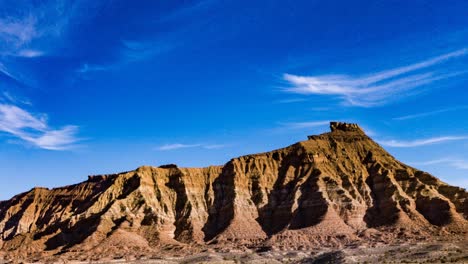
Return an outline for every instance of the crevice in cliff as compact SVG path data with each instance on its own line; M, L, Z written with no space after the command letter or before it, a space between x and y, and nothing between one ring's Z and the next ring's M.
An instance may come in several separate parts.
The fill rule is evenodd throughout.
M257 210L259 215L257 220L266 234L270 236L279 232L284 229L289 225L292 218L293 212L292 212L295 201L296 192L298 191L298 183L303 177L307 177L308 171L303 171L305 168L300 166L303 165L304 155L298 155L299 150L296 148L300 145L295 145L293 150L281 159L281 162L278 169L278 176L269 195L267 204ZM287 180L289 170L293 169L295 173L294 178ZM252 199L259 199L258 194L257 197L252 197Z
M192 210L192 205L188 199L186 191L186 187L182 178L183 174L179 169L176 173L170 176L169 181L166 185L174 191L176 195L176 198L174 210L175 219L174 226L175 226L174 239L175 239L181 242L190 242L193 237L193 226L190 219Z
M125 179L116 200L109 201L98 213L94 213L84 218L80 218L77 222L72 223L70 218L63 222L50 226L43 231L39 232L34 235L35 239L38 239L44 236L55 234L45 242L46 250L51 250L63 247L62 250L66 250L74 246L83 242L87 238L93 235L96 231L102 220L102 216L109 210L116 201L125 199L140 186L140 176L136 173L130 177Z
M75 214L79 214L84 212L90 207L98 200L100 195L112 185L117 177L117 175L112 175L112 176L90 179L82 186L77 187L85 190L91 188L92 192L89 197L85 197L88 199L72 199L72 210ZM101 179L100 182L96 180Z
M375 163L368 167L369 178L367 178L366 183L370 189L373 202L372 207L368 208L364 217L364 220L368 227L376 227L394 224L398 219L400 211L398 207L398 203L392 197L397 188L393 184L388 176L388 171L384 170L381 164Z
M457 212L461 213L464 218L468 220L468 194L463 188L455 187L447 185L442 185L437 189L440 194L441 194L447 198L453 203L455 207Z
M8 235L4 236L3 232L2 235L2 239L5 240L9 240L13 238L17 234L19 226L18 224L23 216L25 212L34 201L34 197L29 197L31 196L27 195L22 200L21 198L22 203L18 212L10 217L6 223L5 222L4 230L8 230L12 228L14 228L14 230L10 232L9 233ZM34 193L32 193L32 196L34 196Z
M83 241L94 233L95 233L101 221L101 216L111 207L113 203L110 203L106 208L106 209L101 212L82 219L71 225L69 221L63 222L56 226L57 228L52 232L61 231L56 234L45 242L46 250L51 250L56 249L62 247L62 250L66 250L70 248L75 245L82 243Z
M228 227L234 216L234 204L236 195L235 191L234 180L235 175L233 159L224 166L220 175L213 183L214 198L213 205L209 210L208 215L208 219L202 229L204 233L204 240L209 241L211 240Z
M452 215L450 211L450 207L449 202L442 199L438 197L432 197L432 198L419 195L416 199L416 210L423 215L425 219L427 219L430 223L434 225L441 226L449 224L452 220Z
M301 195L298 202L298 207L294 213L290 223L289 228L293 230L298 229L309 227L316 225L322 221L328 209L328 204L320 190L318 183L319 177L322 173L319 169L314 169L309 177L305 183L300 186L301 191Z

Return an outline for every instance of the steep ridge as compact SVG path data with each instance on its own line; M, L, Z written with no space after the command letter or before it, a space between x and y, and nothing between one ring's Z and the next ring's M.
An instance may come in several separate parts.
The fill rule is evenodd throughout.
M468 193L464 189L447 185L429 174L410 167L398 161L367 136L358 125L332 122L331 132L316 136L282 149L233 159L225 165L202 168L179 168L174 165L155 167L143 166L134 171L111 175L91 176L83 183L54 189L36 188L0 203L0 256L38 259L54 255L106 257L131 252L159 252L166 250L184 248L185 252L197 251L210 247L220 250L230 247L258 248L272 246L286 249L325 246L337 247L363 243L388 243L400 240L421 240L435 236L447 239L466 239L468 228Z

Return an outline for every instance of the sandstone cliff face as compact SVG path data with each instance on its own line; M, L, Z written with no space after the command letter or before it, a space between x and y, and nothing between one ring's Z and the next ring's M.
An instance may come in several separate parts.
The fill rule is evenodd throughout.
M332 123L330 133L310 137L305 141L275 151L232 159L225 165L198 169L178 168L174 165L158 167L141 167L134 171L114 175L92 176L83 183L50 190L37 188L0 203L0 251L25 257L86 252L101 256L122 252L148 252L174 248L190 248L194 250L206 247L222 247L226 245L242 247L259 247L267 245L289 248L323 246L337 246L368 241L390 241L396 239L424 239L430 236L449 234L451 238L466 238L468 230L468 194L464 189L447 185L431 175L400 163L373 141L355 124Z

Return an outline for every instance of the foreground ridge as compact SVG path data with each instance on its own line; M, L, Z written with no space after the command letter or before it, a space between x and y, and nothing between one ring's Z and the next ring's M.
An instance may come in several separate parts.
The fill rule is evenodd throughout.
M86 182L54 189L36 188L0 203L0 256L7 258L42 258L55 255L65 255L78 258L86 254L98 258L137 252L157 253L166 250L184 249L184 252L196 252L208 248L220 250L224 248L255 248L274 247L290 249L385 243L400 241L419 241L436 236L442 239L461 240L466 239L468 228L468 194L465 189L447 185L428 173L410 167L398 161L365 134L357 124L331 122L331 132L314 136L285 148L264 153L234 158L224 165L204 168L180 168L172 164L159 167L144 166L132 171L110 175L90 176Z

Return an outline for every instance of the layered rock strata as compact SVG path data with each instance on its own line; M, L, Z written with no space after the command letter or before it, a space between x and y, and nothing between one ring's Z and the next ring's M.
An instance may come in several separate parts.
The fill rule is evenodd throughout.
M311 137L306 140L279 150L232 159L226 165L203 168L179 168L175 165L156 167L143 166L133 171L112 175L90 176L86 182L54 189L36 188L0 203L0 246L2 254L28 257L89 252L95 256L134 252L157 252L163 249L186 248L196 249L232 247L257 248L274 246L280 248L305 248L323 246L337 247L373 241L385 243L399 239L407 240L441 236L452 239L466 239L468 228L468 193L464 189L447 185L428 173L410 167L398 161L365 134L358 125L332 122L331 132Z

